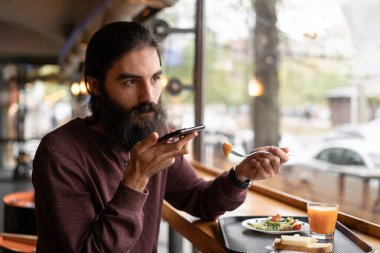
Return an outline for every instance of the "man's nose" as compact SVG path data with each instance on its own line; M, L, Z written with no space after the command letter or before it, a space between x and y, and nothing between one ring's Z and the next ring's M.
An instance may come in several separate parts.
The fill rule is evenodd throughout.
M139 99L141 103L142 102L154 102L154 91L152 85L151 86L150 82L144 82L144 85L141 86Z

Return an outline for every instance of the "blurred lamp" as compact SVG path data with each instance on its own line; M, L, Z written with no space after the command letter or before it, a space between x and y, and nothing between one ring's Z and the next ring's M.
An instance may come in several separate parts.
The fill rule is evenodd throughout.
M160 80L161 82L161 86L164 90L168 84L169 81L167 77L163 76L162 76Z
M249 95L255 97L263 95L264 89L262 83L260 82L256 79L253 79L249 82L248 87L248 91Z
M71 92L74 96L78 96L80 93L80 86L77 82L73 82L75 83L72 83L71 88Z
M84 80L81 80L79 84L80 89L80 93L82 94L86 94L87 92L87 88L85 83Z
M71 92L74 96L83 95L87 94L87 88L85 83L84 80L81 80L79 83L77 82L72 83L71 88Z

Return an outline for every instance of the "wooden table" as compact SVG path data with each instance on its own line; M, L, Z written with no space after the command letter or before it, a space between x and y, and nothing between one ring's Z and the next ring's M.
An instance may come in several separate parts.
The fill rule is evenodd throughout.
M306 215L306 201L288 194L283 193L255 183L250 189L246 200L243 205L231 212L227 212L224 216L239 215L273 215L280 213L285 216L301 216ZM164 204L162 217L177 231L194 245L197 249L203 253L210 253L227 252L225 248L219 225L217 221L207 222L201 221L183 212L176 210L167 203ZM376 248L377 253L380 249L380 225L367 222L343 213L339 213L338 220L351 229L360 237L368 243ZM193 162L198 174L202 177L207 179L211 179L220 173L220 170L212 168Z

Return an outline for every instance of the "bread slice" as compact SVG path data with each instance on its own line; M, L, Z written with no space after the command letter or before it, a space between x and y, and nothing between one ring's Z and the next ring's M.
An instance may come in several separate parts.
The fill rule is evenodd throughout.
M281 238L281 243L284 245L288 245L306 247L308 244L313 243L317 243L317 239L316 239L312 237L305 236L301 236L295 235L297 236L282 235Z
M275 241L273 247L277 250L290 250L303 252L314 253L328 253L332 252L333 248L332 243L318 243L316 239L311 237L301 236L289 236L283 235L282 234L281 239L275 239Z

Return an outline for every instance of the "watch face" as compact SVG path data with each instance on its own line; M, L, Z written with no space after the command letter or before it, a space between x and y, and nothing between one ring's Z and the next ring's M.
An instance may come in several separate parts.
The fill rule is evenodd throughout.
M244 188L248 188L252 185L253 181L251 180L247 180L245 181L244 182Z

